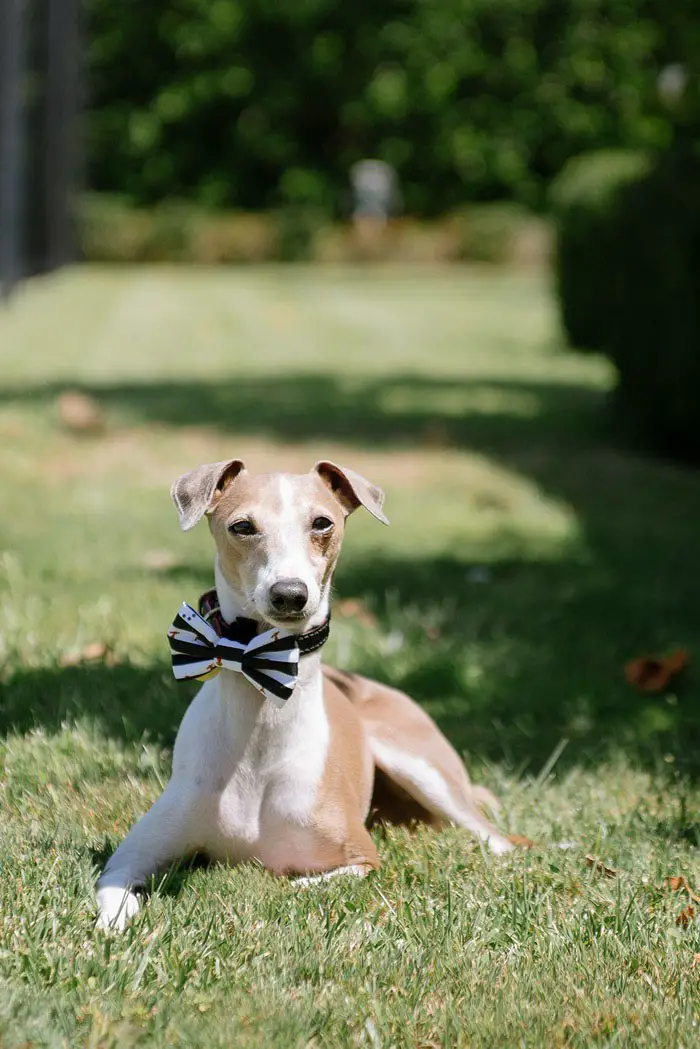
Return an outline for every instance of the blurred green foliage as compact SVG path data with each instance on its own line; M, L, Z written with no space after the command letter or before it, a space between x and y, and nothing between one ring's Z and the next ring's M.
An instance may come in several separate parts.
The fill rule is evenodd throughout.
M557 279L562 317L569 340L574 346L605 351L617 368L616 412L630 429L657 449L683 459L700 462L700 415L697 409L697 390L700 385L700 71L700 22L682 0L669 0L660 20L666 52L676 59L660 79L657 92L666 112L671 139L663 149L650 154L597 154L572 160L552 187L552 202L556 220Z
M578 349L604 351L608 346L617 308L616 297L619 274L618 244L620 195L629 184L648 173L651 161L648 154L633 151L607 150L582 154L569 161L551 185L550 203L555 225L555 277L563 327L570 344Z
M125 194L133 203L147 205L167 197L185 198L211 208L290 208L290 242L307 236L294 219L305 207L336 215L347 207L347 171L361 156L379 156L399 169L407 212L427 216L473 201L512 198L533 207L542 205L546 182L570 156L592 148L662 146L668 138L668 122L652 101L660 62L668 60L666 35L654 15L654 0L442 0L438 5L421 0L298 0L286 5L268 0L125 0L88 0L90 112L89 117L90 186L95 190Z

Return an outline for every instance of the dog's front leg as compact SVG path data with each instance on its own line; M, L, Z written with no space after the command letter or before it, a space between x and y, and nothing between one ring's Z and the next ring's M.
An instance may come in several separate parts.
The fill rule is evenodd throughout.
M150 877L169 864L182 857L193 848L190 832L192 825L192 806L171 783L151 808L136 824L109 860L97 884L98 927L123 930L127 922L139 909L138 898L132 890L147 883Z

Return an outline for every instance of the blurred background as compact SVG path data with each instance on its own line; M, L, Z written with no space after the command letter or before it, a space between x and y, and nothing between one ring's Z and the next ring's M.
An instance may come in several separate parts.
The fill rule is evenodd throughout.
M700 410L700 6L684 0L0 0L0 1043L9 1045L130 1046L332 1045L697 1045L700 800ZM168 492L173 479L197 465L235 457L254 470L306 471L320 458L350 466L385 489L389 529L359 511L349 522L334 587L333 628L323 658L410 692L464 755L471 775L503 798L498 825L538 842L579 842L564 853L538 847L497 868L459 835L387 835L379 883L295 892L254 867L172 873L157 886L141 923L119 943L93 937L92 888L98 868L168 780L172 740L195 688L173 682L165 633L183 599L192 603L213 583L211 539L204 525L182 535Z
M17 239L22 247L21 271L30 272L77 253L86 260L232 262L290 259L345 260L355 252L345 226L354 209L349 175L357 162L373 157L392 166L400 182L402 220L376 251L400 259L496 259L547 252L541 221L552 213L551 182L572 157L595 150L657 157L669 149L696 96L697 18L683 0L533 0L359 3L350 9L336 0L303 0L289 12L266 0L223 0L113 4L98 0L4 0L2 74L3 246ZM604 157L594 181L611 180ZM66 207L77 224L72 249Z
M285 6L270 0L2 0L0 32L0 275L7 302L0 317L7 497L3 525L6 593L25 592L51 661L72 663L49 690L26 645L22 616L9 615L5 657L15 669L5 720L95 713L97 697L141 666L136 694L153 696L132 709L136 734L159 721L166 738L177 722L163 677L162 627L175 603L210 580L206 536L178 547L166 495L173 476L201 461L242 454L261 466L307 464L334 455L386 486L395 527L389 539L360 524L340 582L350 632L338 628L338 656L412 689L459 742L496 760L541 762L567 738L571 756L595 755L620 738L655 761L696 765L696 693L675 690L700 626L697 598L700 426L696 395L700 384L700 19L682 0L299 0ZM136 586L154 617L138 635L125 615ZM81 677L85 644L112 662ZM628 661L648 656L659 662L637 677ZM36 485L45 492L45 514L35 514Z

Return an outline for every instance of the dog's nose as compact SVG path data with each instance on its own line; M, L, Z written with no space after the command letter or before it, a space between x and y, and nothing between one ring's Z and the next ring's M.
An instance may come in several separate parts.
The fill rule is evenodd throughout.
M299 579L282 579L272 585L269 592L270 603L275 612L283 614L297 613L302 611L308 599L308 589L305 583Z

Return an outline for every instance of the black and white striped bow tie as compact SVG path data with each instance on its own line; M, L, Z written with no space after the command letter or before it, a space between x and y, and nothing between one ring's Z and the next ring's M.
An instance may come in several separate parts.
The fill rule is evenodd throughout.
M273 628L253 637L249 642L235 640L221 635L214 627L188 604L183 603L168 633L173 671L176 680L205 680L215 675L223 668L239 672L264 696L271 699L277 706L283 706L293 693L297 677L300 648L296 635L279 628Z

